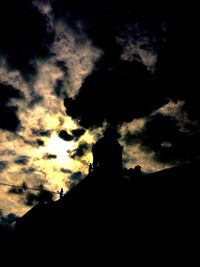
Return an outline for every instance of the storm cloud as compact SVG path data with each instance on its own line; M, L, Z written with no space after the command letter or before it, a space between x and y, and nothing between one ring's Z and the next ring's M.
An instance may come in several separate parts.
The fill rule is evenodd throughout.
M32 75L36 73L36 69L33 61L37 58L45 58L49 56L49 46L53 40L53 36L54 36L52 32L47 31L47 22L44 16L42 16L38 9L33 5L31 1L19 0L21 1L13 1L10 0L6 1L2 1L0 5L0 25L1 39L0 50L2 55L5 56L10 68L20 70L24 78L28 79Z
M74 139L72 135L68 134L67 131L63 130L62 129L59 133L59 137L66 141L72 141Z
M50 130L46 130L32 129L32 134L38 136L45 137L49 137L51 135L51 131Z
M25 155L21 155L23 156L19 156L15 161L16 164L22 165L26 165L29 161L29 157Z
M6 168L8 164L8 162L6 161L0 161L0 172L5 169L6 169Z
M15 214L13 213L8 214L4 214L4 211L0 209L0 225L9 226L19 218L20 217ZM3 230L5 230L4 228Z
M139 144L146 153L154 152L154 159L159 162L175 164L179 164L182 162L186 162L189 160L197 158L199 154L200 145L199 140L199 131L193 132L182 131L182 129L176 121L170 117L157 114L147 119L143 129L140 131L131 133L129 132L124 136L124 140L127 146L133 146Z
M78 145L78 147L70 152L70 157L74 159L79 158L81 158L91 147L90 145L85 142L80 142Z
M79 172L74 172L74 173L70 175L69 180L67 182L67 186L69 190L71 189L76 185L84 178L84 174L82 172L78 171Z
M59 135L59 137L63 139L65 141L73 141L71 140L77 141L81 138L82 134L83 136L86 130L82 128L78 128L73 130L69 133L65 130L61 130L58 135Z
M20 123L19 119L17 115L17 110L18 110L17 106L10 105L9 102L11 99L15 98L19 99L24 97L23 96L20 91L8 85L4 85L0 83L0 115L1 113L0 120L0 128L15 132L20 124Z
M177 7L162 3L154 5L152 1L148 3L141 1L93 1L87 0L77 5L77 1L53 0L35 0L29 1L21 0L13 1L9 0L0 2L0 31L1 35L0 54L0 133L1 137L0 156L0 166L2 178L8 183L19 184L23 181L34 187L36 182L45 184L49 190L56 191L63 187L73 185L81 179L74 179L72 175L83 178L88 169L87 163L92 161L91 147L102 135L107 123L114 125L122 135L119 141L124 146L123 155L124 166L128 168L138 164L147 172L152 172L189 161L199 156L199 101L197 88L199 83L198 65L199 59L199 41L198 34L199 16L187 5L182 4ZM21 215L31 207L15 201L15 196L4 191L0 196L7 213L16 212ZM37 194L28 196L26 203L33 204L38 198Z
M58 158L57 157L57 155L53 154L46 153L43 157L43 158L49 160Z
M77 141L79 140L81 136L85 133L86 130L82 128L78 128L71 131L71 132L74 137L74 140Z

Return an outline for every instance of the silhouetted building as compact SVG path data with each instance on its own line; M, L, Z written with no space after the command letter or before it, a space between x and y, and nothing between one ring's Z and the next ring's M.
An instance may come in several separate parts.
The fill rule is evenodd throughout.
M120 175L122 171L122 155L123 147L118 143L117 138L117 134L113 130L107 129L104 134L104 137L103 137L97 141L94 145L92 149L93 157L93 166L94 172L100 172Z
M127 169L124 170L124 177L129 179L130 182L136 184L134 183L140 182L140 179L142 176L141 166L140 165L136 165L134 169L133 168Z
M198 217L199 203L199 166L200 162L198 162L168 169L155 173L143 175L141 180L139 178L137 183L130 183L125 179L121 179L119 184L116 179L111 182L105 183L109 175L96 175L95 172L89 175L67 193L58 201L46 203L40 202L36 205L21 218L16 222L16 239L13 244L14 252L19 249L18 255L27 248L26 253L37 250L34 256L39 261L41 255L46 260L50 254L50 260L55 256L56 260L59 260L59 256L64 253L68 253L66 257L71 257L73 261L79 255L83 252L87 264L92 255L103 259L106 263L108 253L114 248L113 258L117 255L121 253L121 245L126 250L123 258L126 258L127 248L131 249L130 253L131 257L135 257L133 253L138 247L144 257L148 253L153 254L160 249L160 253L166 251L168 257L168 250L170 245L177 254L177 246L182 250L187 250L193 245L193 251L197 246L193 239L198 238L197 233L199 229L199 221ZM44 249L48 250L48 254L44 254ZM77 254L72 257L74 251ZM8 250L10 253L10 245Z

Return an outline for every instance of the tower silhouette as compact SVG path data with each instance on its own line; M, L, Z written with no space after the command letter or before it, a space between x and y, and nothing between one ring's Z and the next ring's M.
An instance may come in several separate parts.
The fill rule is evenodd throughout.
M103 137L98 140L93 146L92 148L93 158L93 166L94 172L98 172L110 174L115 174L120 175L122 171L122 155L123 147L119 144L117 140L118 136L117 132L112 128L108 128L105 132Z

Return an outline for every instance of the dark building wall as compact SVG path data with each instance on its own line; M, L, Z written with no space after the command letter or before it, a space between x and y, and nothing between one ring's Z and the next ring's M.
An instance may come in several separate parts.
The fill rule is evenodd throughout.
M104 171L104 173L110 172L115 173L121 173L122 169L122 153L123 149L121 145L114 139L108 137L104 137L100 139L99 139L92 149L94 170L96 171L100 170Z

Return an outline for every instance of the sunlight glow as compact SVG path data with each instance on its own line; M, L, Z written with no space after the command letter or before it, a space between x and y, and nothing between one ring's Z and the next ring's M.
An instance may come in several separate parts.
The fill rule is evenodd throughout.
M44 151L57 156L57 157L55 160L62 164L66 166L68 162L69 164L70 159L67 152L68 150L72 149L73 143L68 141L65 141L57 136L53 136L55 137L50 138L49 142L47 144L44 149L46 150Z

